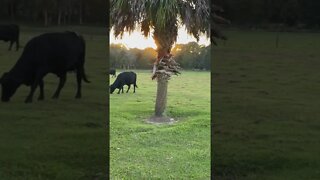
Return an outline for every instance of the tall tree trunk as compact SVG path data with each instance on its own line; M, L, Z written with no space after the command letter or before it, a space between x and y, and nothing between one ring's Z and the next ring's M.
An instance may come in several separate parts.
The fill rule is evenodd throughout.
M177 26L172 22L168 22L173 24L170 32L165 31L161 31L159 28L155 27L154 34L153 38L154 38L157 48L158 56L154 64L152 79L157 78L157 92L155 108L155 116L158 117L165 117L165 111L167 103L167 95L168 81L170 77L165 73L160 73L156 74L156 71L158 66L161 59L164 58L170 57L170 52L173 44L174 44L177 34Z
M81 25L83 22L83 4L82 0L80 0L79 11L79 24Z
M63 14L63 23L65 26L66 22L67 14L65 11Z
M71 8L68 12L67 24L68 22L70 25L71 21L72 12Z
M48 25L48 10L46 9L45 8L43 12L44 14L44 24L46 28Z
M157 79L157 92L155 108L155 116L159 117L163 117L164 116L167 102L167 95L168 79L165 77L160 75Z
M155 116L159 117L163 117L165 112L167 101L167 94L168 80L170 80L163 75L161 74L157 76L157 91L155 109ZM153 69L153 73L155 73L157 64L159 60L165 56L169 53L167 48L158 48L158 56L157 60L154 65Z
M11 20L12 21L16 20L15 19L15 6L14 2L11 2L9 5L9 12Z
M60 27L61 24L61 18L62 14L61 10L58 11L57 23Z

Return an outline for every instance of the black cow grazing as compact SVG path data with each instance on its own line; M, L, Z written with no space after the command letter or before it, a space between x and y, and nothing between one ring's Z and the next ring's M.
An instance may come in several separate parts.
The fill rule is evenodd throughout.
M116 77L116 70L114 69L110 69L109 74L113 76L111 77Z
M0 40L2 40L6 42L10 41L10 45L8 50L11 50L14 43L16 43L16 51L18 51L19 47L19 26L14 24L10 25L0 25Z
M123 86L125 85L129 86L126 92L127 94L130 88L132 83L134 86L134 92L132 93L135 93L135 88L139 86L136 85L136 77L137 77L136 73L132 72L123 72L119 74L114 82L110 87L110 93L112 94L117 87L119 89L118 93L119 95L121 89L123 94Z
M77 79L77 89L76 98L81 98L81 81L83 80L89 84L84 71L85 55L85 42L83 37L73 32L63 32L59 33L46 33L33 38L27 43L21 56L11 70L3 75L0 80L2 87L2 93L1 100L5 102L9 101L12 96L20 85L24 84L31 87L31 90L25 101L27 103L32 102L33 96L38 84L40 88L40 95L38 100L43 100L44 98L43 85L44 87L43 78L46 74L51 73L57 75L60 79L58 87L52 98L58 98L61 90L65 83L66 79L66 75L68 71L75 71Z

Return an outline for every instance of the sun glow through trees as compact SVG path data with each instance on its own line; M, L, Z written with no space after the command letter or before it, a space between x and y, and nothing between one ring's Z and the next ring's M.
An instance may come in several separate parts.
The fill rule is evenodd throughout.
M149 37L145 38L140 31L136 30L131 33L125 32L122 38L119 37L115 38L113 33L113 29L111 29L110 34L110 44L122 44L128 48L133 48L144 49L150 47L156 50L156 46L153 39L151 34ZM177 44L186 44L190 42L196 41L197 40L187 33L184 27L180 27L182 28L179 28L178 33ZM198 44L207 46L210 44L210 40L203 35L201 35Z

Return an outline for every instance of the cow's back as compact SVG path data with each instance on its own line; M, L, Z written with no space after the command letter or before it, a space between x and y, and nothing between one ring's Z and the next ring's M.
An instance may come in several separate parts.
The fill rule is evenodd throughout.
M84 61L84 53L85 49L84 40L75 33L67 32L65 33L48 33L40 35L29 40L24 49L21 56L15 65L10 71L13 76L19 78L24 79L24 83L29 84L32 80L35 73L40 70L44 73L53 73L59 76L62 75L68 71L75 70L77 66L83 65Z
M128 84L126 85L131 84L137 83L136 82L136 73L132 72L123 72L118 75L119 81L120 79L123 83L124 84Z
M20 59L20 60L24 61L28 61L29 64L31 64L47 68L49 72L55 73L59 73L61 71L67 71L74 70L77 65L84 62L80 62L85 50L85 45L83 39L75 33L71 32L67 32L63 33L49 33L43 34L32 39L28 42Z

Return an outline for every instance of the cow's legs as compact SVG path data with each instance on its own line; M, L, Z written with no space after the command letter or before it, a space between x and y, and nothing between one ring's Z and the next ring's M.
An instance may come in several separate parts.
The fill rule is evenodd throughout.
M18 51L19 47L19 40L17 40L16 43L16 51Z
M127 94L131 86L131 83L130 85L129 83L128 88L126 92Z
M125 92L123 91L124 87L123 89L124 86L121 87L122 93Z
M12 46L14 42L12 41L10 41L9 50L8 48L9 52L12 48Z
M76 77L77 75L77 92L75 98L81 98L81 87L82 75L80 70L78 68L77 72Z
M43 100L44 98L44 83L42 78L39 83L40 90L40 94L38 98L38 100Z
M120 94L121 88L119 88L119 90L117 94Z
M64 74L60 76L59 84L57 88L57 89L52 98L54 99L58 99L58 98L60 94L60 92L64 85L66 81L66 74Z
M136 84L133 85L134 89L133 93L135 93Z
M31 88L30 92L25 101L25 103L31 103L33 98L34 93L38 85L42 79L43 75L40 73L39 72L36 76L34 81L32 85L31 84Z

